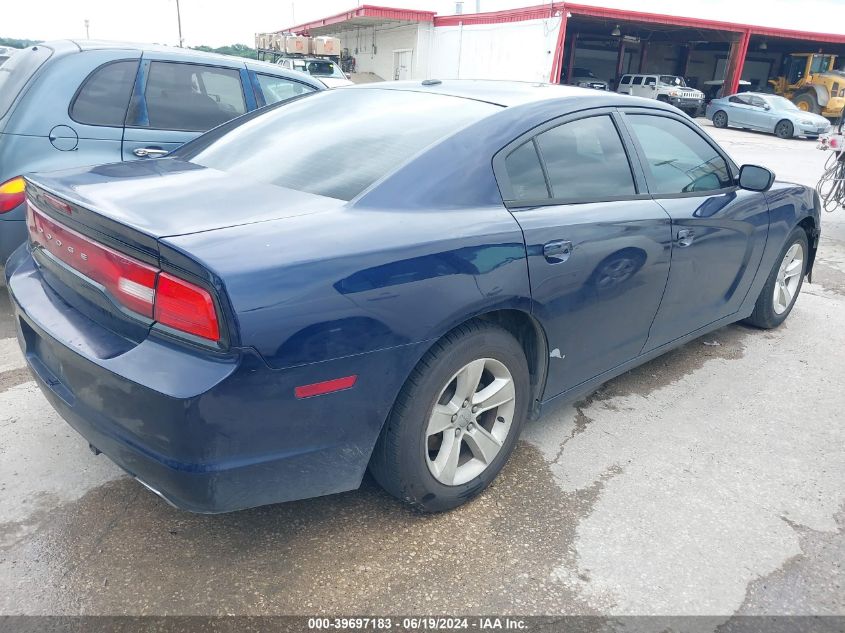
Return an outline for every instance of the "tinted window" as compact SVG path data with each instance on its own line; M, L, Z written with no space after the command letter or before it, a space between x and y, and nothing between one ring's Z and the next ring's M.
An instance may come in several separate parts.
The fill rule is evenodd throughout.
M553 198L575 200L596 200L635 193L633 178L621 140L611 118L607 116L596 116L567 123L540 134L536 139L547 171Z
M676 120L652 115L629 115L628 120L634 134L641 146L651 175L653 193L664 194L717 190L732 185L732 180L727 163L706 140L688 126Z
M620 83L623 84L630 84L631 82L631 76L629 75L624 75L621 80Z
M17 52L0 66L0 119L5 115L20 92L40 67L52 54L52 50L45 46L35 46Z
M125 60L104 65L93 71L84 82L71 107L71 118L80 123L92 125L122 127L135 79L139 62L135 60Z
M529 141L510 153L505 161L505 167L512 190L512 199L517 200L527 200L548 198L549 194L539 159L533 141Z
M488 103L435 94L373 89L321 91L265 112L247 120L223 134L203 137L175 152L174 156L250 179L349 201L374 182L392 171L424 148L478 120L499 111L500 107Z
M633 80L633 85L642 85L643 81L643 77L641 76L635 76Z
M742 104L748 105L748 101L745 97L735 96L737 95L729 97L729 102L731 103Z
M150 128L195 131L205 131L243 113L246 109L240 76L238 70L191 64L153 61L150 66L145 93Z
M658 78L651 76L653 77L647 77L645 80L645 85L656 85L657 79Z
M314 91L315 89L302 83L296 82L286 78L260 74L256 75L267 105L290 99L299 95Z

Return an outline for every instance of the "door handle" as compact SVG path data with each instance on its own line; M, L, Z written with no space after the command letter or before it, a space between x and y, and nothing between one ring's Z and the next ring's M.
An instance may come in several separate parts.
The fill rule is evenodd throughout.
M693 242L695 235L693 230L689 229L680 229L677 234L677 240L678 246L682 247L686 247L690 246Z
M156 157L163 156L169 153L169 151L160 148L152 147L147 147L145 148L137 148L133 150L133 154L138 157L144 158L145 157Z
M546 260L550 263L560 263L565 262L570 258L573 249L571 241L562 240L550 241L543 246L543 254Z

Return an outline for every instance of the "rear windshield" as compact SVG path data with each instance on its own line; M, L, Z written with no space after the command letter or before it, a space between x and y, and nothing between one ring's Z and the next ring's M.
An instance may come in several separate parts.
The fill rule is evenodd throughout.
M52 50L46 46L38 45L17 52L0 66L0 118L5 116L15 99L38 69L52 54Z
M474 122L500 110L500 105L429 93L368 88L364 89L341 89L317 92L245 120L221 135L210 134L176 151L174 157L262 182L348 201L423 149Z
M343 77L342 73L339 69L333 62L321 60L310 60L306 62L307 72L313 76L322 77L320 76L331 77Z

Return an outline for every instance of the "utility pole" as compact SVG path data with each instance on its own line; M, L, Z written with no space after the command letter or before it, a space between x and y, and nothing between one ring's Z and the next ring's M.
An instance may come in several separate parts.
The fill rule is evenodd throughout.
M179 0L175 0L176 2L177 16L178 29L179 41L179 47L183 47L183 42L181 22L181 16Z
M90 39L89 30L89 24L90 24L88 19L86 19L84 20L84 24L86 31L86 39Z

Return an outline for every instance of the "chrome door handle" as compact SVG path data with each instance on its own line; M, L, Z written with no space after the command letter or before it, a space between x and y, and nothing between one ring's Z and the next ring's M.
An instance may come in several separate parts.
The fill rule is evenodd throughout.
M683 247L687 247L691 245L693 241L695 236L694 232L690 229L680 229L677 234L677 240L678 246Z
M156 157L163 156L169 153L169 151L163 149L151 147L145 148L138 148L132 151L135 156L143 158L146 157Z
M570 258L573 249L571 241L561 240L557 240L545 244L543 247L543 254L546 260L550 263L561 263L566 261Z

